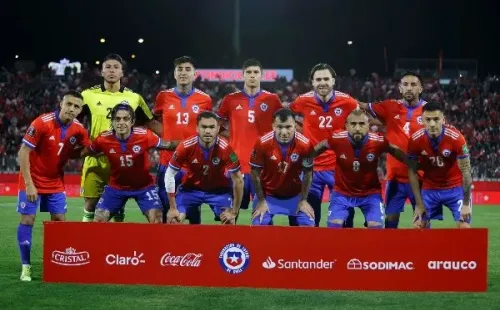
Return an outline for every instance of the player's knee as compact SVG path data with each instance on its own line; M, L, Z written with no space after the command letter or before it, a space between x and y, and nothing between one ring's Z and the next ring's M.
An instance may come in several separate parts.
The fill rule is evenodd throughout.
M84 209L89 212L94 212L96 207L99 200L99 198L84 198Z
M327 222L327 227L332 228L342 228L344 221L339 219L334 219Z
M98 208L95 213L94 220L94 222L108 222L110 218L110 212L111 211Z
M54 221L64 221L66 220L65 215L66 214L51 214L51 220Z
M386 217L386 221L399 221L400 217L400 213L395 213L393 214L387 214Z
M24 225L33 226L35 221L35 216L33 215L23 215L25 214L21 215L21 219L20 223Z
M367 228L372 229L379 229L383 228L383 224L380 222L372 221L368 221L367 224Z

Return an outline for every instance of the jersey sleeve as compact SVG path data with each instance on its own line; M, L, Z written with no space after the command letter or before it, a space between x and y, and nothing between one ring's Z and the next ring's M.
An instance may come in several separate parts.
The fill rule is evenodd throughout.
M165 94L164 92L160 92L156 97L154 106L153 107L152 113L156 115L160 115L163 113L164 105L164 98Z
M455 141L455 150L457 153L457 158L460 159L467 158L469 155L469 151L466 140L462 134L460 134L458 139L456 140Z
M204 103L204 105L202 109L206 111L213 111L213 102L211 97L208 97Z
M95 153L93 154L98 154L103 152L103 144L104 142L102 137L100 136L98 136L91 144L89 148L91 152Z
M137 95L138 97L138 106L135 111L136 115L136 122L141 125L144 124L153 119L153 115L152 115L151 111L142 97L143 96Z
M309 169L313 167L313 161L312 154L314 150L314 148L313 144L309 141L305 147L304 155L303 156L302 167L305 169Z
M29 128L27 130L22 140L24 144L31 148L35 148L38 144L45 133L45 126L41 118L37 118L31 123Z
M91 144L91 142L89 138L89 134L87 130L86 129L82 127L80 130L80 135L79 144L84 147L90 146Z
M359 107L357 100L351 97L350 97L346 100L344 110L348 111L348 113L350 113L355 110L358 109L358 105Z
M255 144L250 157L250 163L249 161L250 166L258 168L263 168L264 166L264 151L262 147L260 139L258 139Z
M228 120L230 116L230 112L228 96L225 96L222 101L218 109L217 114L221 119Z
M370 102L369 105L369 111L372 115L381 120L385 122L386 118L391 115L391 111L392 101L383 101L381 102L375 102L377 103Z
M302 108L301 110L302 104L300 102L300 97L297 97L289 106L290 109L294 114L299 115L303 115Z
M410 138L408 142L408 151L407 155L410 160L417 160L419 157L419 148L418 141L416 141L412 138Z
M156 148L161 144L161 140L154 132L149 129L147 129L147 149Z
M225 170L226 170L230 173L234 173L240 170L240 163L238 157L231 147L229 146L228 145L227 153L228 155L226 159L225 166Z
M177 146L176 150L172 156L170 161L169 163L169 167L177 171L180 170L183 165L184 165L186 156L185 155L186 151L183 143L182 143Z
M275 111L279 110L279 109L283 108L283 104L280 99L278 95L276 94L274 94L273 97L273 103L275 106Z

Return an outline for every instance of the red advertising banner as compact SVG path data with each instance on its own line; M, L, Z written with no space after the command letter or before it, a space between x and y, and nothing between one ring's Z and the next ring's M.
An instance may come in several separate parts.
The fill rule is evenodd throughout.
M104 223L44 222L43 278L45 282L132 284L187 286L271 288L330 290L396 291L454 291L483 292L487 290L488 230L484 229L379 230L284 227L221 226L215 225L160 225L133 223ZM117 236L126 236L127 242L108 242Z

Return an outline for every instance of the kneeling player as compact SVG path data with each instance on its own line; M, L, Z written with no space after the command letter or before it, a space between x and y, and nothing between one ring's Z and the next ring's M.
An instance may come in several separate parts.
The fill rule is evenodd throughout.
M88 133L80 122L74 118L82 111L83 97L79 92L70 92L63 97L59 111L41 115L32 122L25 135L19 153L20 172L19 177L19 193L17 210L21 215L21 221L18 227L17 236L22 262L22 273L20 279L24 281L31 281L31 269L30 256L32 241L32 231L38 206L42 212L50 212L52 221L65 221L66 207L66 196L65 192L63 168L75 150L76 146L87 146L91 143L88 138Z
M335 153L337 158L336 165L336 181L328 212L328 227L341 228L349 214L349 209L359 206L365 217L368 228L382 228L385 219L383 205L381 197L381 186L377 172L378 161L381 154L388 152L402 162L406 162L406 155L398 148L389 144L385 138L374 133L369 133L369 118L362 110L355 110L349 114L346 123L346 131L337 131L327 140L322 141L315 148L314 155L320 154L330 147Z
M108 159L110 163L111 173L109 185L105 186L104 192L97 205L94 222L108 222L111 216L123 209L129 198L135 199L141 210L146 216L150 223L161 223L162 207L158 195L158 191L152 176L149 171L149 149L153 148L166 149L172 149L176 148L176 143L163 141L149 129L139 128L134 128L135 114L132 108L126 104L118 104L111 110L111 118L113 130L103 132L96 138L88 149L84 150L83 156L90 153L97 154L103 153Z
M254 208L252 225L272 225L274 215L287 215L291 217L296 217L296 222L301 226L315 226L314 211L307 201L307 197L312 181L312 159L311 154L313 150L311 142L300 133L296 132L295 121L290 109L281 109L273 114L273 131L266 134L256 141L250 160L251 169L251 177L256 193L256 198L253 203ZM302 181L301 172L305 172Z
M423 108L423 117L424 128L417 131L410 137L408 150L409 164L409 181L416 199L417 207L415 211L414 225L417 229L427 227L427 222L433 219L443 220L443 205L449 208L452 213L458 228L470 228L471 212L471 192L472 180L469 153L465 139L458 129L445 124L443 110L440 104L435 102L429 102ZM417 173L417 167L424 171L422 191L421 192Z
M220 218L223 224L234 224L239 211L243 194L243 180L240 170L240 164L238 158L226 140L218 135L219 127L217 116L211 112L201 112L197 118L197 135L183 141L177 148L171 159L165 175L165 184L167 193L169 197L170 208L167 214L167 223L182 223L192 208L198 209L203 203L209 204L213 209L215 216ZM175 176L182 166L186 172L175 196ZM225 171L229 172L233 187L231 196L230 179L225 176Z

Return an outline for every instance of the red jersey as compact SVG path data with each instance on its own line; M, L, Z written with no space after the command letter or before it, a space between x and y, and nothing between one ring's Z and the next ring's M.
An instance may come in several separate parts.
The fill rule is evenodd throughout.
M442 133L438 138L432 139L423 128L413 134L409 140L408 153L409 159L419 159L419 167L424 173L422 178L423 184L422 188L427 189L447 189L455 187L462 186L462 174L458 166L457 159L464 158L470 155L467 146L464 136L454 127L444 124Z
M168 90L160 92L157 96L153 109L153 113L161 116L163 129L162 134L162 138L166 141L181 141L186 139L191 136L196 134L197 115L204 111L212 111L213 107L211 97L207 94L197 89L193 88L191 92L185 95L181 94L174 88ZM160 164L167 166L174 151L166 150L160 151Z
M303 163L304 159L313 152L314 148L309 139L296 131L295 136L288 146L281 145L276 139L274 131L261 137L255 144L250 161L250 165L255 167L262 168L261 179L263 190L266 195L282 198L287 198L294 197L300 194L302 186L302 182L300 176L304 168Z
M384 137L374 133L368 133L362 142L360 148L356 148L347 131L339 131L334 133L328 140L328 144L337 156L335 180L334 190L348 196L353 196L358 197L373 194L381 193L381 184L380 184L377 170L379 158L382 154L389 151L389 143Z
M408 149L408 141L411 133L423 128L422 115L422 109L426 102L421 99L416 106L412 107L408 106L403 100L386 100L379 103L369 104L371 113L386 125L386 137L390 143L396 146L406 153ZM391 155L387 153L387 180L395 180L404 183L408 183L408 167Z
M233 151L227 140L221 137L217 137L214 146L209 149L203 148L199 142L198 136L194 136L179 144L168 166L177 171L182 167L185 167L187 171L182 180L182 187L185 189L194 189L207 192L226 191L230 186L230 179L226 176L226 172L232 173L240 170L240 164L237 156Z
M111 173L110 177L109 186L116 189L131 191L140 190L154 185L155 183L152 176L149 171L150 167L149 156L148 150L156 147L160 145L161 139L155 134L151 130L137 127L132 129L131 135L125 140L120 140L113 131L106 131L100 134L93 142L90 148L95 154L102 153L109 159Z
M59 112L51 112L37 117L31 124L22 140L24 144L32 148L29 157L31 176L35 187L38 193L44 193L48 194L53 193L64 192L64 175L63 168L74 152L77 146L89 146L90 142L88 133L82 124L77 119L64 126L59 117ZM18 186L19 190L25 190L25 181L20 171Z
M328 139L334 130L344 130L346 121L349 114L358 107L357 101L348 95L338 91L334 91L334 94L328 103L323 103L313 90L298 97L290 106L290 109L296 114L303 116L303 133L315 145L324 140ZM314 171L334 170L336 158L335 154L332 150L328 150L314 159Z
M272 130L272 117L275 112L283 107L279 97L275 94L262 90L252 97L243 91L239 91L225 96L221 103L217 114L222 118L229 121L230 144L238 156L241 163L241 172L246 174L250 173L250 156L256 141L264 134Z

